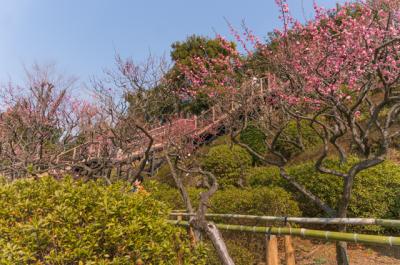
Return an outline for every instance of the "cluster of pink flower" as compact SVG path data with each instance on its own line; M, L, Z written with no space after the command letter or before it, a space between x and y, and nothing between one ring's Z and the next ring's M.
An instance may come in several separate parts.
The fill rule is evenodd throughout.
M286 70L286 78L280 81L275 82L274 88L275 94L292 104L307 103L314 107L320 105L328 96L343 100L350 100L355 98L366 85L373 86L378 89L385 85L389 86L399 81L400 71L400 5L398 0L384 0L368 2L349 2L332 9L324 9L314 3L315 19L303 24L297 21L290 15L289 8L286 0L275 0L281 10L281 17L284 28L275 30L275 35L270 42L262 44L249 29L245 29L244 38L230 26L233 35L247 53L248 58L252 56L252 51L248 48L247 43L253 44L253 48L261 52L270 63ZM226 91L235 91L235 86L240 85L236 82L235 74L243 65L243 59L228 41L218 35L220 43L227 53L215 58L193 58L193 68L180 68L191 83L190 91L197 93L201 91L210 94L212 90L220 93L222 88ZM290 82L285 81L290 76ZM370 77L375 76L376 80ZM274 43L273 47L269 44Z
M286 37L283 33L275 41L279 42L278 48L268 53L274 60L287 69L293 69L293 75L303 80L301 97L313 98L317 95L322 98L328 96L345 99L356 96L371 79L371 75L381 76L383 82L390 84L398 80L400 72L400 43L399 39L400 30L398 17L392 17L391 10L381 7L376 9L365 3L345 3L344 5L334 9L326 10L315 5L316 19L303 25L296 21ZM287 93L294 88L288 89L283 88L282 93L287 97L298 97ZM389 4L395 1L382 1Z

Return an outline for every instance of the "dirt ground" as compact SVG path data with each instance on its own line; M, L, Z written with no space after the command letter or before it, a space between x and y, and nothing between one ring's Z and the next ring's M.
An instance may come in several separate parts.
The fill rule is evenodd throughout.
M400 265L400 247L380 247L360 245L352 244L348 244L350 264L355 265L396 265ZM294 244L296 259L296 264L301 265L336 265L335 254L335 247L334 243L328 243L306 240L294 239ZM281 264L284 264L284 256L281 254Z

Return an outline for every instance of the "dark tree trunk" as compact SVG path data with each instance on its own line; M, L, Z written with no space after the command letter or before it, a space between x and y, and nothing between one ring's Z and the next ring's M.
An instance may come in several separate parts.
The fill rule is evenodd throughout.
M347 216L348 208L350 203L351 195L354 179L354 174L350 174L345 178L344 185L342 196L338 209L337 217L340 218L346 218ZM347 252L347 243L345 242L337 242L336 245L336 254L337 264L340 265L348 265L349 263ZM339 225L338 230L340 232L346 232L346 225Z

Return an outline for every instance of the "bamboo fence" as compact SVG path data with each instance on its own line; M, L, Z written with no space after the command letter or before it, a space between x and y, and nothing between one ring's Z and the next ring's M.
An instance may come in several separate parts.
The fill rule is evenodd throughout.
M362 218L320 218L298 217L292 217L270 216L242 215L238 214L219 214L211 213L206 215L206 217L219 218L224 218L241 219L263 221L270 221L294 223L305 224L322 224L326 225L331 224L361 225L377 225L387 227L396 227L400 228L400 220L386 219ZM170 213L171 216L190 216L195 214L184 213L180 209L179 211Z
M302 228L280 227L271 227L249 226L238 225L224 224L215 224L219 229L231 231L239 231L246 232L261 233L269 235L278 235L276 236L287 235L296 236L306 238L317 239L331 241L342 241L356 243L360 243L374 245L400 246L400 237L386 236L351 233L329 231L315 230ZM168 220L168 222L175 225L188 227L189 223L186 221L172 220Z

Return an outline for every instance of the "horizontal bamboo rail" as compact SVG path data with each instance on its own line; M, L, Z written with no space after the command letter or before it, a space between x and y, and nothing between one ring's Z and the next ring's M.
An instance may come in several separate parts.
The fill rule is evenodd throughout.
M228 218L237 219L242 219L262 221L272 221L285 222L307 224L335 224L358 225L377 225L387 227L400 227L400 220L386 219L362 218L320 218L298 217L292 217L270 216L241 215L239 214L217 214L211 213L205 215L208 217ZM171 216L190 216L191 214L179 211L170 213Z
M332 241L343 241L355 243L360 243L373 245L377 245L400 246L400 237L387 236L369 235L363 234L351 233L328 231L306 229L302 228L280 227L270 227L248 226L239 225L221 224L215 224L219 229L231 231L238 231L258 233L274 235L288 235L297 236L305 238L319 239L323 240ZM169 223L175 225L188 227L189 223L186 221L168 220Z

